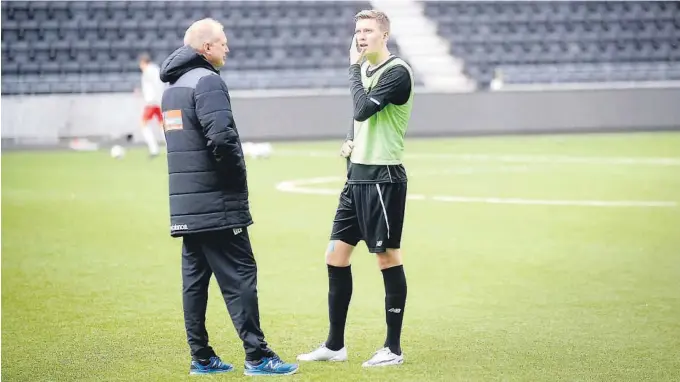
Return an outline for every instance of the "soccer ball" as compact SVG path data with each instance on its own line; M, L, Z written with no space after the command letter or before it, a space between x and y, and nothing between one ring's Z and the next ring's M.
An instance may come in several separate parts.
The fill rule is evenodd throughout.
M271 155L272 151L272 145L269 143L261 143L256 145L255 153L254 151L253 155L256 158L267 158Z
M125 148L119 145L115 145L111 147L110 155L115 159L122 159L125 155Z
M250 157L255 159L260 158L268 158L271 154L273 150L271 143L258 143L246 142L242 144L243 150L245 156Z

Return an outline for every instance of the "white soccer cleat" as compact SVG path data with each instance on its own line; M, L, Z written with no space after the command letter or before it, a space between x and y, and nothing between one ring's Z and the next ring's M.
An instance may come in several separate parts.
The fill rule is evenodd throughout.
M404 363L403 353L400 355L394 354L387 346L375 352L371 359L368 360L361 365L364 367L377 367L394 365L398 365Z
M348 357L346 347L344 347L337 351L329 350L324 343L316 349L309 353L298 355L297 358L298 361L323 361L338 362L347 361Z

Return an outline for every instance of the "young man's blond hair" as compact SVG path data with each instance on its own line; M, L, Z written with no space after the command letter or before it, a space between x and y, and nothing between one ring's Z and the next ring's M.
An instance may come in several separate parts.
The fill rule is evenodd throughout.
M376 10L363 10L355 15L354 20L356 22L363 19L369 19L376 20L377 24L379 25L383 32L390 32L390 21L388 17L384 12Z

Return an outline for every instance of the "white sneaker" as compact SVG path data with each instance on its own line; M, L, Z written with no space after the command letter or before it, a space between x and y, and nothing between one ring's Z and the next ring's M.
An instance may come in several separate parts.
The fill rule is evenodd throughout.
M392 353L388 346L375 352L372 358L362 364L363 367L374 367L396 365L402 364L404 361L403 354L399 355Z
M297 360L302 361L325 361L338 362L347 361L348 357L346 347L344 347L337 351L329 350L324 343L316 349L310 353L302 354L297 356Z

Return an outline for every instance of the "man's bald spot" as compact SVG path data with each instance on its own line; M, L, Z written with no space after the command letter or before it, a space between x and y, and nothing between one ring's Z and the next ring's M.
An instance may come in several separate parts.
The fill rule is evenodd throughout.
M218 39L223 30L223 25L214 19L206 18L205 19L199 20L193 23L186 31L184 38L184 44L192 47L197 50L201 50L204 43L211 43Z

